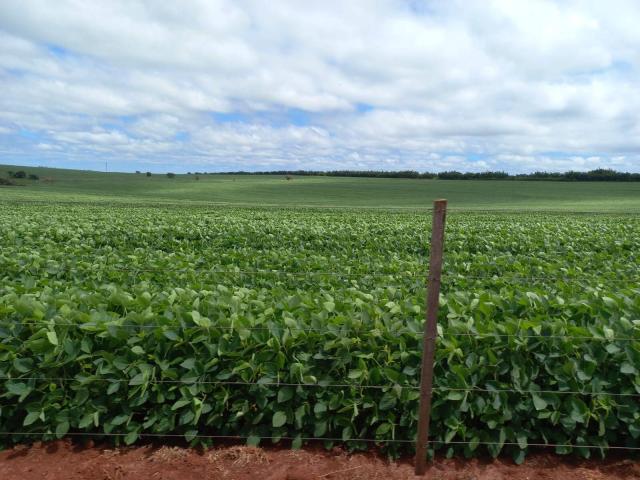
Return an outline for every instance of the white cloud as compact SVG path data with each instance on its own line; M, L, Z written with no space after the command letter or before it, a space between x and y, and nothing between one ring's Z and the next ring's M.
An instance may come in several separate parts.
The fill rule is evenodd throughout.
M201 164L211 169L288 168L413 168L421 170L501 168L511 170L589 168L603 166L640 171L639 71L640 65L640 4L633 1L467 0L445 2L389 0L317 1L206 0L172 3L113 1L97 2L8 0L0 3L0 161L23 157L81 160L100 156L175 166Z

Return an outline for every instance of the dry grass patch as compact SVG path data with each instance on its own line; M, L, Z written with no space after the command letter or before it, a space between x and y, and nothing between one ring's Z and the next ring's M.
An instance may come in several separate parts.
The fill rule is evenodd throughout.
M259 448L247 446L236 446L228 448L211 450L207 456L208 461L214 464L219 463L225 463L229 462L235 466L245 466L250 464L255 465L268 463L268 459L264 452Z
M149 460L153 461L172 462L179 460L185 459L188 455L188 450L183 448L175 447L171 447L163 446L152 453Z

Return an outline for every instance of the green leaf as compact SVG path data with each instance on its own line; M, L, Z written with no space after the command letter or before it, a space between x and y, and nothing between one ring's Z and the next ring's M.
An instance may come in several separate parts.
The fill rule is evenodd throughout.
M182 399L177 401L176 401L171 408L172 412L173 411L177 410L192 403L192 401L188 399Z
M110 425L118 426L123 424L129 420L129 415L127 414L122 414L118 415L109 421Z
M191 314L194 323L199 326L204 328L208 328L212 326L211 320L205 317L201 317L200 313L197 311L192 311Z
M278 392L277 399L278 403L281 403L286 402L292 399L294 395L294 389L291 387L282 387Z
M589 409L585 403L581 399L577 398L570 398L569 402L571 410L570 411L570 418L577 422L582 423L586 422L587 418L589 414Z
M65 436L68 433L70 426L68 421L65 421L58 423L56 427L55 432L57 438L61 438Z
M397 403L397 399L394 394L390 392L386 392L382 397L379 404L379 409L384 411L385 410L389 410L395 407L396 403Z
M179 340L180 338L178 334L175 331L171 330L165 330L164 332L163 330L163 335L170 340L175 341Z
M32 370L33 366L33 360L29 358L17 358L13 361L13 365L15 369L21 373L27 373Z
M527 437L527 435L523 433L518 433L516 437L518 445L522 450L526 449L528 444Z
M614 330L610 328L605 326L604 328L603 326L603 330L605 338L610 340L614 338L615 335Z
M291 446L292 449L296 450L301 448L303 443L301 435L297 434L292 441Z
M306 414L306 410L305 405L300 405L295 411L294 415L297 428L301 428L303 420Z
M331 313L332 312L335 310L335 303L330 301L328 301L323 303L323 306L326 311Z
M513 454L513 458L514 462L518 465L520 465L524 462L526 454L525 450L515 450Z
M376 432L375 432L377 437L381 437L386 435L387 433L391 431L391 429L392 425L388 423L383 423L377 427Z
M55 331L50 331L46 333L48 339L51 344L57 346L58 344L58 340L57 335Z
M146 377L144 373L139 373L133 377L129 382L129 385L133 386L140 385L146 383Z
M620 352L621 350L617 345L613 344L607 344L605 348L608 353L611 354L615 354Z
M474 436L469 443L469 448L471 451L475 451L479 445L480 443L480 439L478 436Z
M139 435L137 431L130 431L124 438L124 440L126 445L130 445L132 444L138 439Z
M446 399L457 401L462 400L465 396L464 392L458 391L450 391L447 395Z
M120 386L120 382L114 382L110 383L106 391L107 395L111 395L119 390Z
M91 414L85 414L80 420L78 426L80 428L85 428L89 426L93 423L94 416Z
M17 383L13 382L7 382L7 390L11 393L19 396L19 402L21 402L32 392L32 388L26 384L21 382Z
M276 412L275 412L272 418L272 423L273 427L278 428L282 426L286 423L287 419L287 414L283 411L278 411Z
M535 409L539 411L547 408L548 404L545 400L536 393L532 393L532 397Z
M327 423L324 419L315 423L314 432L314 437L320 438L324 436L326 434L327 428Z
M624 374L636 375L638 371L637 370L633 365L627 362L623 362L620 367L620 372Z
M180 366L184 368L189 370L193 368L194 368L196 360L193 358L189 358L180 363Z
M38 420L40 416L40 412L39 411L36 411L28 413L23 422L23 426L27 426L32 424L37 420Z

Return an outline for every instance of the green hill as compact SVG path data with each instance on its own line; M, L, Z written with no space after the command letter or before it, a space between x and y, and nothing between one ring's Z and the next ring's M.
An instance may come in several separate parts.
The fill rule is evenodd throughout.
M567 211L640 212L640 183L589 182L446 180L327 177L293 177L290 181L281 176L198 175L176 175L174 179L157 173L148 178L145 174L92 172L86 171L0 165L0 177L7 177L7 171L23 170L39 176L39 180L15 179L16 186L0 186L0 202L66 202L211 205L220 204L270 206L305 206L419 209L429 207L434 198L448 198L451 208L474 210L552 210Z

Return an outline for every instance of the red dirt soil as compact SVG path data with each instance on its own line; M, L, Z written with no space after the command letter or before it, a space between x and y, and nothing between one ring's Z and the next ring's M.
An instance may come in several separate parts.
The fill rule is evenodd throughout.
M77 480L81 479L104 480L144 479L159 480L203 480L207 479L234 480L258 479L263 480L383 480L416 479L410 460L391 462L372 453L348 454L340 450L327 451L311 447L300 450L230 446L201 450L167 446L148 446L120 448L81 447L65 440L43 444L39 442L31 446L18 446L0 453L0 480ZM532 454L523 465L517 466L509 459L487 460L454 460L438 459L429 466L425 479L434 480L536 480L540 479L585 480L640 479L640 461L627 459L581 461L547 454Z

